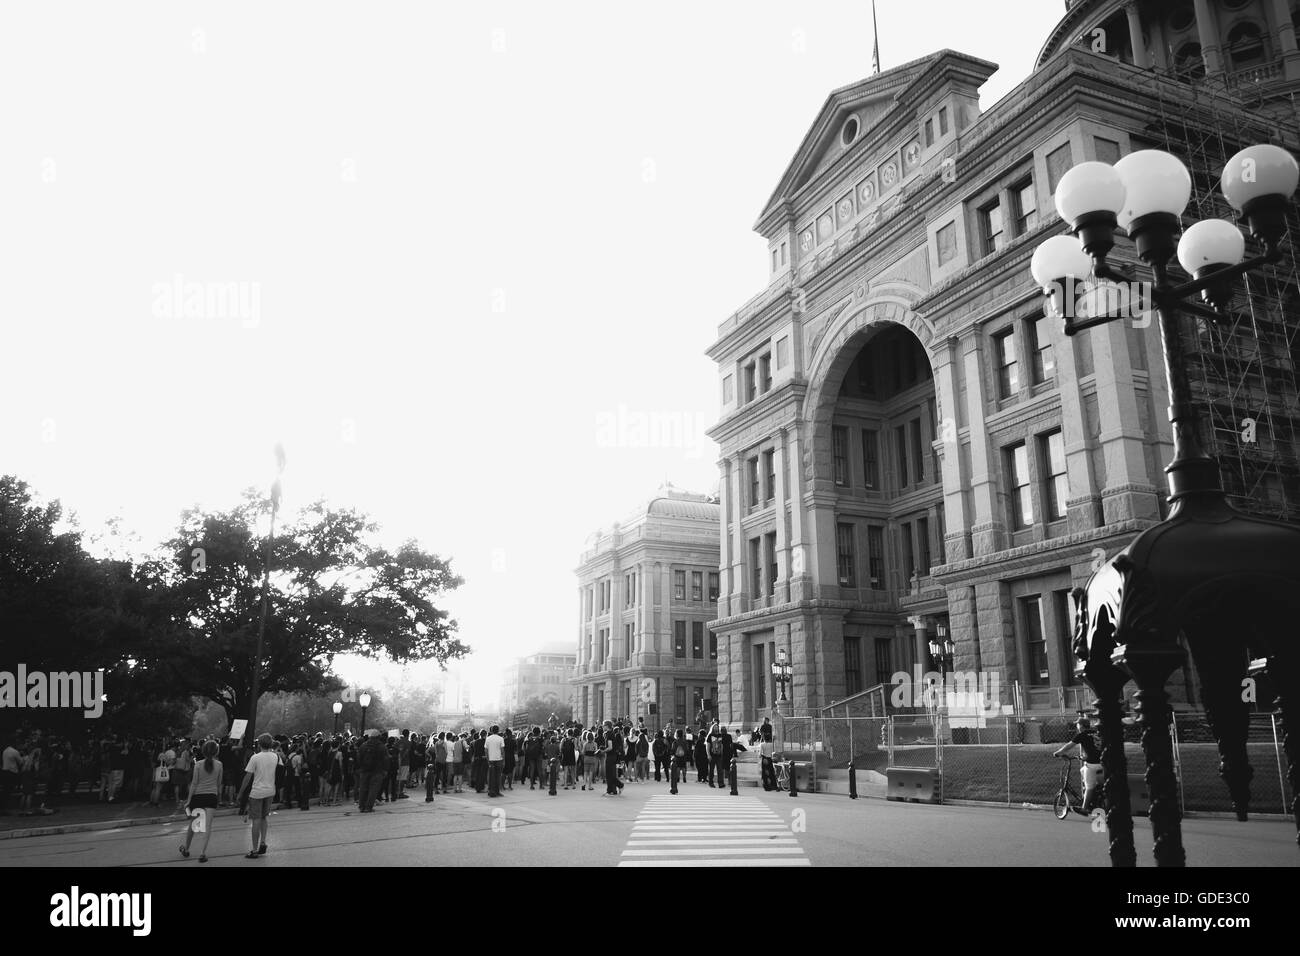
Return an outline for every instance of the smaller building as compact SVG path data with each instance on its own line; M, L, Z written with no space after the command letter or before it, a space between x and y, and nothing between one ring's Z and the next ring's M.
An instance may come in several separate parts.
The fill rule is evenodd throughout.
M684 492L665 484L658 494L622 523L592 534L578 568L579 627L577 668L572 682L575 719L586 725L617 717L642 718L656 730L670 723L693 724L700 712L717 713L717 640L707 623L716 617L719 588L719 505L714 497Z
M523 709L529 700L536 698L553 700L557 705L569 697L569 685L577 660L576 650L569 644L553 643L528 656L519 658L503 672L499 700L500 714L507 719L517 711Z

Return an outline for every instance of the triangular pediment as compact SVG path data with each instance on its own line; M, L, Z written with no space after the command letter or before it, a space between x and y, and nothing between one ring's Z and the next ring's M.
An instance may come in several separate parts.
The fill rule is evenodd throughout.
M943 50L867 78L834 91L829 95L760 216L760 223L777 207L839 162L846 152L846 140L851 144L869 137L872 131L910 98L909 94L928 87L926 79L932 79L946 68L956 67L976 79L976 85L997 69L995 64L949 50ZM857 122L857 134L849 140L845 125L852 120Z

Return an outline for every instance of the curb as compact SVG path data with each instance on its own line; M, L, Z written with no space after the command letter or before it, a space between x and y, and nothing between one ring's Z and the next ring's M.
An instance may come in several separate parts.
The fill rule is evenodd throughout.
M125 828L185 821L187 816L182 813L163 816L145 817L111 821L104 821L0 831L0 840L25 838ZM214 816L227 816L237 814L237 808L221 808L214 812Z

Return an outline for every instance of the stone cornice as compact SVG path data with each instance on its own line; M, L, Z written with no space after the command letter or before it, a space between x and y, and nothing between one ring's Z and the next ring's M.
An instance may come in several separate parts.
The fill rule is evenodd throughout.
M1157 523L1149 520L1132 519L1086 531L1040 541L995 553L936 567L931 570L931 578L940 580L945 588L993 578L1001 579L1050 570L1051 565L1044 562L1043 557L1049 554L1055 563L1071 563L1088 555L1100 542L1119 537L1126 542L1133 536Z

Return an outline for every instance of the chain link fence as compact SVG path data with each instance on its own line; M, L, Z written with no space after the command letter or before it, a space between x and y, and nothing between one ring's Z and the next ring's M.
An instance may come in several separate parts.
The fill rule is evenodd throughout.
M877 717L799 717L782 720L778 733L777 750L793 753L816 753L831 773L846 769L851 759L857 772L874 771L883 775L891 767L939 769L943 799L999 803L1010 806L1050 806L1060 786L1065 764L1052 755L1075 735L1074 716L1038 715L952 718L931 713ZM1219 753L1204 713L1178 713L1171 726L1180 796L1184 812L1230 812L1228 789L1219 776ZM1246 750L1254 773L1251 786L1251 812L1286 814L1294 797L1287 783L1280 718L1269 714L1251 714ZM1124 724L1125 749L1130 777L1141 777L1146 771L1137 724ZM1077 762L1069 767L1077 774Z

